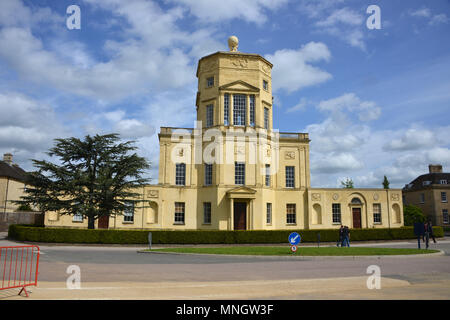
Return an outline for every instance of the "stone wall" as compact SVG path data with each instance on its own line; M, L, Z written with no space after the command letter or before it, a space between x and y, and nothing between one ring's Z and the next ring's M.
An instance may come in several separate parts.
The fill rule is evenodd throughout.
M0 232L8 231L9 225L16 224L33 224L43 226L44 220L44 214L40 212L0 212Z

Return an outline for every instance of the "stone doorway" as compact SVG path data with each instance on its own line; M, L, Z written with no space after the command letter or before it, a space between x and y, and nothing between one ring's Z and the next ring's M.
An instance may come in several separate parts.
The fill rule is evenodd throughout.
M353 221L353 228L361 228L361 208L357 207L353 207L352 209Z
M234 206L233 210L234 214L234 230L246 230L246 226L247 220L246 222L247 214L247 203L245 202L234 202Z

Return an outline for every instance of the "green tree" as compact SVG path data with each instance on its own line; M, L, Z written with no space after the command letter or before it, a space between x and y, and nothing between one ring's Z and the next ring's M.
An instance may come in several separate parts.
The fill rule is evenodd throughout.
M390 189L389 186L390 184L386 176L384 176L384 179L382 183L384 189Z
M411 226L415 224L413 223L420 222L425 222L426 218L421 208L418 207L413 205L406 205L408 206L404 206L404 225L407 226Z
M341 185L343 189L344 188L353 189L354 187L354 183L352 179L347 178L345 181L341 181Z
M32 160L37 170L28 174L29 184L34 187L26 189L26 194L17 204L26 204L37 207L43 212L56 211L60 214L74 215L79 214L88 219L88 229L94 229L95 222L99 217L122 214L130 201L143 202L137 198L143 196L136 191L150 180L143 178L144 171L150 167L145 158L139 157L135 152L134 141L121 142L117 134L86 136L83 141L77 138L56 139L54 147L47 152L48 156L58 158L57 163L41 160Z

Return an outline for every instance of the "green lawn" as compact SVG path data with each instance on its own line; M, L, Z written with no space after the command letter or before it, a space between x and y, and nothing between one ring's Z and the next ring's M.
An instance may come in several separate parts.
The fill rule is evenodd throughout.
M414 249L394 248L379 248L357 247L344 248L336 247L299 247L295 254L291 253L289 246L281 247L274 247L260 246L256 247L244 246L238 246L236 247L217 247L201 248L195 247L155 249L147 250L153 252L191 253L208 254L219 254L242 255L269 255L290 256L294 255L299 256L357 256L380 255L400 255L423 254L440 252L437 250Z

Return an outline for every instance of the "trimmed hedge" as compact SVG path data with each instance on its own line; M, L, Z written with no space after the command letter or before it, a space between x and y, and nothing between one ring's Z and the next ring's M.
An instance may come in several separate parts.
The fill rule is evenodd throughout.
M295 231L301 235L303 242L317 242L317 234L320 233L320 242L335 242L338 238L338 229L310 230L283 230L269 231L265 230L245 231L178 231L158 230L154 231L144 230L102 230L50 228L19 225L10 225L8 237L20 241L59 243L80 243L103 244L148 244L148 233L152 232L152 244L245 244L278 243L287 243L289 234ZM411 239L415 238L412 227L404 227L396 229L351 229L351 241ZM444 237L443 227L433 227L435 237Z

